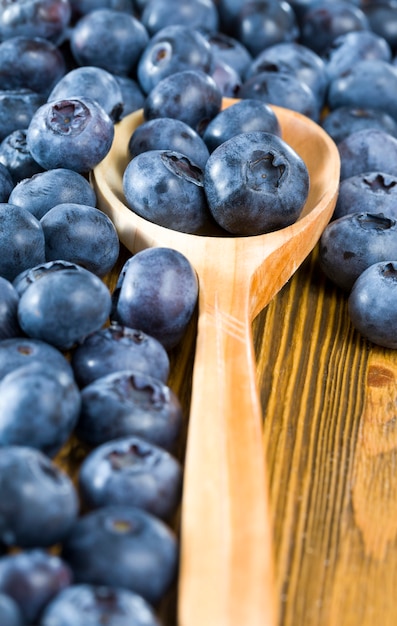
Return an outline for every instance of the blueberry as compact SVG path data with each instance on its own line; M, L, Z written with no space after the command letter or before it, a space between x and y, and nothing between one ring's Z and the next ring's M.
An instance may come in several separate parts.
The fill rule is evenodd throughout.
M137 328L159 340L167 350L176 346L181 340L193 315L198 299L198 279L195 271L188 259L178 251L164 247L156 247L143 250L137 253L126 262L122 270L116 309L119 322L132 328Z
M81 173L85 173L94 168L106 155L110 149L114 135L114 125L111 119L105 111L96 101L83 97L73 99L57 100L45 103L34 114L28 127L27 136L28 147L34 158L44 169L67 168Z
M9 199L10 194L14 187L14 182L10 172L6 165L1 161L1 155L0 158L0 203L7 203ZM1 144L0 146L0 152L1 150Z
M345 215L363 211L374 214L381 213L388 217L395 219L397 218L397 175L391 175L378 170L355 175L340 181L338 197L333 215L333 219L337 219Z
M310 87L304 82L296 77L294 73L276 73L272 71L264 71L254 75L243 82L239 94L242 99L258 99L271 104L296 111L318 122L320 117L320 113L321 103Z
M373 264L362 273L354 284L348 300L348 309L353 326L365 337L370 341L385 348L396 349L397 345L397 265L395 261L391 260Z
M61 370L54 370L48 371L45 364L36 362L16 369L4 376L0 382L0 446L14 445L29 446L39 449L49 456L53 458L69 438L75 426L80 413L81 401L80 393L76 383L70 376Z
M202 31L217 31L219 23L218 13L215 3L211 0L170 0L166 3L161 0L151 0L150 2L146 2L140 17L141 21L151 35L153 35L165 27L172 25L184 25Z
M397 47L397 17L395 1L393 0L383 0L380 2L372 0L371 2L364 2L362 9L368 21L370 30L382 37L388 42L393 51L396 51Z
M14 337L16 338L3 339L0 343L0 381L8 374L14 370L32 363L45 364L49 371L62 371L72 379L74 378L73 369L63 353L54 347L47 343L39 340L23 337Z
M45 239L45 252L47 261L53 261L61 259L75 263L101 277L105 276L114 266L118 258L120 245L116 229L110 218L104 213L95 207L87 205L74 203L62 203L51 208L40 220Z
M53 87L64 74L66 70L65 58L59 48L48 40L36 37L15 36L0 43L0 83L3 90L13 90L28 89L42 95L45 99Z
M71 348L90 334L101 328L107 320L111 309L111 297L108 289L101 279L91 272L81 267L79 269L67 267L45 272L26 289L21 296L18 308L18 317L21 328L30 337L43 340L60 349L66 350Z
M82 388L98 378L120 370L131 369L142 374L155 378L162 382L166 382L170 372L170 361L164 346L156 339L146 334L140 330L124 326L113 322L111 325L92 333L73 350L71 361L76 380Z
M138 81L143 91L147 94L164 78L176 72L193 69L198 69L208 73L211 67L212 57L211 48L204 36L197 30L189 26L175 24L163 28L150 39L139 60L137 68Z
M379 59L387 62L391 62L392 54L390 47L385 39L368 30L354 31L343 34L336 38L323 56L329 80L342 76L347 71L354 67L357 62L368 59Z
M285 41L293 41L297 39L299 35L299 30L294 11L288 2L279 2L279 0L251 0L241 4L241 8L237 15L235 30L235 36L250 52L255 57L265 48L277 43Z
M123 109L122 91L115 77L105 69L93 66L75 68L67 72L56 84L48 96L47 102L53 102L75 98L87 98L94 101L101 106L113 122L119 122Z
M326 65L323 59L308 47L301 44L295 41L290 42L281 42L265 48L253 59L245 73L245 80L264 71L279 73L283 73L292 74L311 89L318 99L320 107L324 101L328 82Z
M321 125L323 128L337 144L354 132L368 128L374 128L387 132L397 138L397 120L380 109L374 109L359 107L345 106L341 106L327 113L321 120Z
M59 592L55 598L46 605L39 626L97 626L102 623L111 626L161 626L152 607L140 596L127 589L110 586L82 584L74 584Z
M74 575L75 582L126 588L140 595L152 605L157 605L175 581L177 571L178 547L175 535L163 522L146 512L133 507L119 505L104 507L84 515L77 520L71 532L63 543L62 556L71 567Z
M222 101L222 95L214 80L207 74L199 70L187 70L177 72L164 78L151 90L146 99L144 107L144 116L146 120L162 117L169 117L179 119L191 126L198 134L202 135L207 125L221 109Z
M78 499L75 487L67 474L42 452L34 448L21 446L7 446L0 449L0 536L3 542L10 546L29 547L49 547L63 541L69 533L76 520L78 511Z
M69 0L71 5L74 17L77 19L86 14L94 10L105 8L108 8L124 12L133 14L136 8L135 5L138 0Z
M1 251L0 262L0 275L11 281L21 272L45 260L44 234L39 221L26 209L10 203L0 203L0 247Z
M324 53L332 43L335 38L347 32L356 31L369 30L369 22L364 12L359 6L355 6L351 3L346 1L339 1L337 2L317 2L306 12L301 22L301 30L300 35L302 43L312 49L319 54Z
M147 511L166 521L171 519L180 503L182 482L182 469L178 461L169 452L138 437L127 437L108 442L101 445L87 455L80 468L78 479L79 491L84 505L91 509L109 505L131 505Z
M203 168L209 156L209 151L201 136L183 121L177 119L164 117L160 117L142 123L135 129L130 138L128 145L129 154L132 158L143 152L150 150L169 150L181 153L190 159L200 167Z
M208 209L203 187L203 170L196 163L191 161L185 154L171 150L148 150L134 157L128 164L123 175L123 189L128 207L141 217L166 228L188 233L198 233L204 228L209 218Z
M271 133L257 131L250 133L242 133L226 141L213 151L207 162L205 170L204 187L210 209L216 221L227 231L239 235L256 235L285 227L297 220L306 201L309 189L309 175L306 165L300 157L283 139Z
M0 593L6 594L16 603L23 618L25 624L37 624L41 616L42 612L48 603L72 583L72 572L66 563L58 556L49 553L42 549L28 549L0 557Z
M0 623L4 626L24 626L22 614L17 603L8 595L0 591Z
M338 148L341 162L340 175L341 180L360 174L376 170L381 171L387 174L397 175L397 138L384 131L373 128L367 128L355 132L349 135L338 144Z
M90 446L96 446L117 438L135 436L174 453L181 431L183 416L181 406L177 396L166 384L159 380L131 369L132 370L120 370L97 379L83 388L81 392L82 405L79 419L75 429L78 437Z
M79 19L70 33L70 47L74 58L79 66L95 66L117 75L127 76L134 75L138 61L149 40L149 36L143 23L131 14L111 8L96 8Z
M331 222L325 229L320 240L319 252L320 264L326 275L337 285L346 291L350 291L356 279L366 268L375 263L395 258L397 259L397 221L386 217L382 214L371 214L362 212L347 215Z
M67 269L74 271L85 271L85 269L74 263L60 259L62 260L48 261L29 268L17 275L13 281L13 285L20 297L30 285L48 273L52 273Z
M29 178L35 174L43 171L43 169L33 158L27 146L26 133L26 128L11 131L0 143L0 163L7 169L12 180L11 192L13 187L23 179ZM9 197L9 193L6 199L4 196L2 201L7 201ZM1 173L3 168L0 168Z
M0 15L0 38L3 40L12 38L20 35L30 37L40 37L51 41L57 44L63 40L71 18L71 9L69 0L24 0L15 2L5 2Z
M212 52L213 61L219 59L235 70L238 75L242 78L245 76L247 70L253 59L253 57L245 46L237 39L219 31L213 31L208 33L204 33L204 36L210 45Z
M19 326L17 314L19 298L18 294L11 282L0 276L0 341L7 339L21 336L22 332Z
M330 81L328 91L327 100L328 106L332 110L342 106L348 106L358 108L369 108L381 110L397 120L397 106L395 95L397 88L397 74L392 64L381 59L366 59L358 62L352 67L341 75Z
M9 134L15 131L26 128L29 124L34 114L43 103L44 99L41 95L29 89L21 88L16 89L9 89L0 91L0 141L4 140Z
M257 131L263 131L275 134L281 137L281 127L277 117L272 108L264 102L254 99L248 99L240 100L218 113L216 117L209 123L203 135L203 139L209 150L211 152L222 143L234 136L241 133Z
M20 206L29 211L38 219L40 220L49 209L59 204L68 203L79 203L92 206L96 206L97 201L95 191L85 177L77 172L66 168L56 168L37 173L38 174L22 180L13 188L9 199L10 203Z
M220 59L214 60L209 74L213 79L218 88L222 94L223 97L237 98L241 89L242 79L233 68Z
M115 77L118 83L122 93L123 109L121 113L122 118L144 107L145 96L137 81L130 77L115 75Z

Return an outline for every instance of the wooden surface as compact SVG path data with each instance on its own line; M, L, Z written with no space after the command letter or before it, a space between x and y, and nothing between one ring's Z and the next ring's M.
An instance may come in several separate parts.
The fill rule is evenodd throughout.
M111 151L93 172L92 179L100 208L109 214L115 224L122 242L134 253L148 246L167 246L180 251L190 260L199 277L199 298L197 330L185 467L184 491L181 515L181 550L178 618L180 626L276 626L277 614L267 492L266 458L262 436L262 415L256 382L251 326L252 319L285 283L313 248L333 212L339 180L339 156L335 145L320 127L298 113L274 107L281 125L283 138L299 153L308 167L310 178L309 196L301 216L294 224L275 232L254 237L237 237L189 235L164 228L140 218L128 208L123 200L122 177L129 159L128 142L132 132L142 121L142 112L127 116L117 127Z
M397 352L379 348L363 339L351 326L346 307L346 297L326 279L318 268L315 251L262 313L254 321L253 329L257 361L257 371L264 417L264 436L270 485L270 504L273 532L277 603L279 608L279 626L395 626L397 619L395 592L397 572L397 429ZM187 411L189 404L195 330L193 321L183 344L172 353L171 386L178 392ZM175 614L171 611L168 624L176 626Z

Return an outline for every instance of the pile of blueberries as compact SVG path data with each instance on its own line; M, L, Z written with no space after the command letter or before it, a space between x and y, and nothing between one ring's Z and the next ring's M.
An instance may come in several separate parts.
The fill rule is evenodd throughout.
M197 304L198 284L195 272L184 255L164 247L135 253L123 266L112 294L103 279L116 267L121 247L112 221L99 209L88 174L109 152L116 124L126 115L143 108L145 121L128 140L132 166L125 176L125 194L146 218L185 232L199 232L209 218L202 207L204 181L211 181L214 204L224 192L237 203L247 181L237 179L222 146L231 142L235 153L252 150L252 139L268 140L272 155L280 145L280 128L269 104L294 109L322 125L338 145L341 158L340 192L333 217L318 246L320 263L327 276L348 293L352 323L372 342L397 349L397 67L397 0L91 0L16 0L0 3L0 626L159 626L161 602L176 585L178 573L178 542L173 523L180 503L183 475L177 452L183 419L180 402L167 384L170 366L169 352L181 341ZM259 168L250 169L250 186L265 192L272 217L262 220L253 196L240 202L249 212L225 221L222 203L215 210L226 233L246 235L276 229L297 218L309 184L302 162L301 173L275 207L270 205L292 156L283 147L273 164L258 158ZM56 460L73 437L87 450L73 481ZM221 113L223 97L236 97L240 101ZM179 190L165 205L160 201L165 189ZM162 178L157 163L166 167L168 179ZM174 182L190 183L187 192ZM144 215L149 203L156 214Z

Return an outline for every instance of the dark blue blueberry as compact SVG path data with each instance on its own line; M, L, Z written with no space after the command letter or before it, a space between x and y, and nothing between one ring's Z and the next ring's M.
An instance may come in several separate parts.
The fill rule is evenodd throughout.
M341 180L355 175L372 171L379 171L397 176L397 138L384 131L370 128L357 131L349 135L338 144L338 148L341 162L340 175Z
M17 314L19 298L18 294L11 282L0 276L0 340L22 336L23 334L19 326Z
M14 187L14 183L10 172L6 165L1 160L1 144L0 147L0 203L7 203L9 199L10 194Z
M104 69L113 74L125 76L133 75L140 57L149 40L149 36L143 23L131 14L127 14L116 9L108 8L98 8L91 11L79 19L70 33L70 47L74 58L79 66L95 66Z
M26 133L26 129L15 129L3 139L0 144L0 163L6 167L12 179L13 186L22 180L30 177L37 173L42 172L43 168L34 160L27 146ZM2 201L8 201L8 197Z
M328 82L328 78L325 64L322 58L309 48L296 42L282 42L266 48L255 57L250 64L245 74L245 80L264 71L279 73L285 73L292 74L297 78L309 86L318 99L321 107L325 97Z
M46 455L40 451L31 447L15 446L0 447L0 538L7 546L30 547L49 547L63 541L72 529L77 517L79 504L76 490L70 478Z
M146 99L144 107L144 116L146 120L161 117L169 117L179 119L191 126L198 134L202 135L207 125L221 109L222 101L222 95L214 80L207 74L199 70L184 70L164 78L151 90Z
M143 108L145 99L145 96L137 81L129 77L114 75L118 83L121 90L123 103L123 109L121 115L122 118L131 113Z
M250 0L242 3L237 16L234 33L236 37L248 50L255 57L265 48L277 43L297 40L299 36L299 30L295 14L289 3L276 0Z
M191 27L176 24L162 29L150 39L138 62L137 73L139 83L143 91L147 94L164 78L176 72L192 69L198 69L208 73L211 67L212 55L210 45L200 32Z
M354 132L368 128L374 128L385 131L397 138L397 120L380 109L374 109L346 106L341 106L327 113L320 122L323 128L337 144Z
M379 171L361 173L345 179L340 182L338 196L333 216L333 219L337 219L351 213L365 212L374 214L383 213L384 215L393 219L397 219L397 175L392 175Z
M108 71L99 67L89 66L75 68L66 73L57 83L51 91L48 97L48 102L53 102L83 97L94 101L101 106L113 122L119 121L123 110L123 102L121 89L115 77Z
M98 378L120 370L131 369L140 373L157 379L165 383L170 373L170 363L168 355L164 347L157 339L146 334L140 330L113 323L112 324L91 334L79 345L75 349L72 355L72 365L76 379L82 388Z
M219 31L204 33L205 38L209 43L211 47L213 59L215 60L219 59L235 70L238 75L243 78L253 58L247 48L239 41L237 39Z
M85 177L77 172L66 168L55 168L37 174L22 180L15 186L10 195L9 202L27 210L40 220L48 210L59 204L68 203L79 203L91 206L96 206L97 201L95 191Z
M241 133L257 131L263 131L275 134L281 137L281 127L277 117L272 108L264 102L254 99L248 99L240 100L219 112L217 116L211 121L204 132L203 139L209 149L210 153L222 143L234 136Z
M353 287L348 300L348 309L353 326L365 337L370 341L381 346L392 349L397 349L397 263L392 260L377 263L366 269L358 278Z
M172 25L183 25L203 31L218 31L219 19L216 4L211 0L169 0L165 4L163 0L151 0L150 2L146 2L140 16L142 22L152 36L165 27Z
M127 205L134 213L147 220L164 227L186 233L198 233L204 228L209 218L208 209L203 187L203 169L193 162L184 154L171 150L148 150L134 157L128 164L123 174L123 189Z
M126 437L104 443L88 454L80 467L78 478L79 491L83 504L90 509L94 509L110 505L131 505L147 511L166 521L171 519L180 504L182 481L182 468L177 459L164 449L137 437Z
M378 262L397 258L397 221L385 216L361 212L347 215L331 222L325 229L320 239L319 254L320 264L325 274L339 287L346 291L350 291L355 281L361 273L371 265Z
M209 206L215 220L227 231L239 235L255 235L279 229L289 225L297 220L306 201L309 189L309 175L306 165L297 153L281 138L271 133L258 131L250 133L244 133L231 138L214 150L208 160L205 170L204 186Z
M114 125L111 119L102 107L95 101L88 98L80 97L79 98L51 101L41 106L34 114L28 128L27 135L28 147L34 158L44 169L67 168L83 174L94 168L106 155L110 149L114 135Z
M140 596L127 589L110 586L82 584L74 584L61 591L46 607L41 618L40 626L97 626L101 624L111 626L161 626L152 607Z
M121 11L127 13L133 14L136 9L135 5L138 0L69 0L74 16L76 20L82 16L94 10L105 8L108 8Z
M45 364L36 362L16 369L4 376L0 382L0 446L14 445L27 446L39 449L50 457L54 457L71 435L80 413L81 401L80 393L76 383L70 376L61 370L48 370Z
M167 385L160 380L141 373L136 370L117 370L97 379L83 388L81 394L82 405L78 422L75 429L78 437L90 446L97 446L113 439L124 437L136 436L172 452L176 450L182 425L182 408L177 396Z
M72 568L75 582L126 588L140 595L155 606L161 601L176 579L178 560L178 544L175 536L165 523L144 511L131 507L119 505L104 507L84 515L79 518L63 544L62 555Z
M21 328L30 337L43 340L60 349L66 350L71 348L104 325L108 318L111 308L111 296L107 287L98 276L81 267L79 269L67 267L45 272L26 289L21 295L18 308L18 317Z
M369 22L361 7L357 6L347 1L340 1L336 2L317 2L310 8L305 13L301 22L300 36L301 42L314 50L317 54L323 54L337 37L345 33L353 31L369 30Z
M161 342L166 349L171 349L179 343L184 335L197 305L198 297L198 280L195 270L187 258L182 254L174 249L163 247L156 247L142 250L127 260L122 270L117 301L117 317L120 323L130 327L139 329Z
M42 549L36 548L8 554L0 558L0 593L6 594L16 603L23 618L25 624L37 624L46 605L72 583L72 573L69 567L60 557L53 555Z
M58 259L62 259L79 265L101 277L105 276L114 266L118 258L120 245L116 229L110 218L96 207L77 203L63 203L51 208L40 220L45 239L45 252L47 261L54 261Z
M229 65L220 59L215 59L213 62L212 67L209 74L213 79L218 88L222 94L222 97L237 98L242 84L242 79L238 73Z
M362 108L380 109L397 120L397 102L395 96L397 88L397 73L391 63L379 59L367 60L358 62L343 74L330 81L327 98L328 105L331 110L343 106Z
M69 0L27 0L14 2L3 2L3 7L0 14L0 38L3 40L12 38L17 36L36 37L47 39L57 44L62 41L65 36L71 17L71 8Z
M21 272L45 260L44 234L39 221L26 209L10 203L0 203L0 275L11 281Z
M39 279L44 275L50 272L52 273L66 269L77 271L85 271L85 269L74 263L62 259L54 261L47 261L29 268L17 275L13 281L13 284L20 297L30 285Z
M4 139L11 133L17 130L24 129L28 126L34 114L43 103L45 98L29 89L19 88L21 89L9 89L0 91L0 141Z
M14 370L32 363L44 364L48 371L62 371L72 379L74 376L71 365L62 352L58 350L49 344L35 339L23 337L4 339L0 342L0 381L8 374Z
M374 0L370 1L363 2L362 9L368 21L370 30L382 37L387 41L394 52L397 50L397 16L395 0Z
M354 31L346 33L336 38L324 55L324 59L329 80L332 80L342 75L353 67L356 63L367 59L371 60L375 59L379 59L387 62L391 62L392 54L391 50L386 40L370 31L364 30L362 31Z
M22 614L17 603L8 595L0 591L0 623L4 626L25 626Z
M28 89L46 97L54 86L66 72L66 64L63 54L57 46L49 41L38 37L15 36L0 43L0 82L2 90L15 90Z
M247 79L242 85L239 94L242 99L258 99L268 104L271 104L296 111L312 119L317 122L319 121L321 105L319 100L310 87L292 73L281 73L270 71L263 71Z
M178 152L183 154L203 169L209 155L208 149L201 136L183 121L177 119L164 117L160 117L142 123L136 128L131 136L128 144L129 156L134 157L143 152L150 150L169 150Z

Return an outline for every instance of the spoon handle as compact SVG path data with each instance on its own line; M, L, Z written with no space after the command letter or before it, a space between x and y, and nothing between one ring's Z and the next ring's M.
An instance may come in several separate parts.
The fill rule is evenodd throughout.
M273 576L270 518L268 507L266 468L263 446L261 408L257 389L255 359L248 303L248 279L242 291L216 284L213 275L206 281L200 276L199 318L185 469L181 537L181 566L179 582L179 626L276 626L276 615Z

